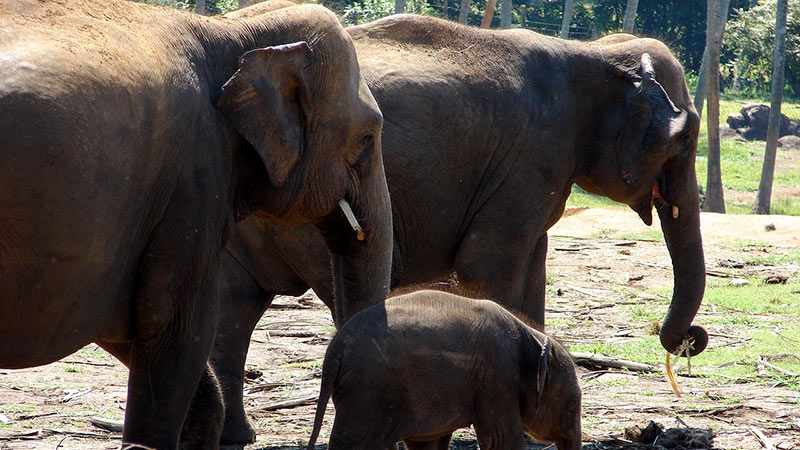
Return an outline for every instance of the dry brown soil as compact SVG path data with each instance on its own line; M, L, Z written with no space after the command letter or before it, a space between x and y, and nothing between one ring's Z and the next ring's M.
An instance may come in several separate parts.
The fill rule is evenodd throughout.
M549 254L548 319L551 333L568 344L622 341L647 334L647 323L639 323L618 312L623 305L640 304L647 308L654 295L645 292L671 285L670 260L662 240L620 238L658 229L645 227L631 210L605 208L572 210L552 229ZM622 448L607 440L623 437L624 427L654 420L668 427L712 428L714 448L762 449L752 427L760 431L779 449L800 448L800 402L797 390L765 382L679 377L686 395L680 399L670 392L662 374L640 375L614 370L580 370L583 393L584 448ZM92 344L77 353L51 365L23 370L0 370L0 449L113 449L119 446L120 434L105 431L89 423L92 417L122 418L126 402L126 369ZM328 310L310 292L299 298L279 297L254 332L247 368L250 378L246 386L246 408L257 427L258 441L248 449L304 448L310 431L323 353L334 330ZM773 245L772 253L800 250L800 217L764 216L732 216L704 214L702 219L708 271L752 277L769 272L797 278L800 266L720 268L719 261L744 259L757 248L740 245L743 240ZM738 344L737 329L711 326L712 342L709 348ZM459 432L456 447L476 448L472 431ZM335 412L330 404L320 442L325 442ZM307 399L302 406L280 408L280 402ZM787 344L787 353L800 353L796 342ZM697 321L716 312L704 306ZM771 223L775 231L764 230Z

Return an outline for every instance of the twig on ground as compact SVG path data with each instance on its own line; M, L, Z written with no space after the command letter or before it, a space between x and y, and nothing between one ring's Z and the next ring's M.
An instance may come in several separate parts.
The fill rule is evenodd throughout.
M316 337L319 333L308 331L292 331L270 330L266 330L268 337L282 337L301 338L305 338Z
M752 434L754 434L760 443L765 449L770 450L776 450L776 449L769 439L756 427L751 425L748 428Z
M583 294L592 297L605 300L611 300L611 298L597 294L594 293L584 289L568 284L564 283L565 287L567 288Z
M100 417L93 417L90 419L90 423L95 426L111 432L122 432L123 430L124 421L120 420L111 419Z
M623 368L637 372L645 372L650 373L659 371L656 366L630 361L620 359L597 354L578 352L571 352L575 364L587 367L599 367L623 369Z
M270 411L274 410L292 408L305 405L312 404L318 399L318 395L315 394L304 397L271 403L258 408L258 411Z
M558 251L577 252L585 250L591 249L594 247L584 246L578 246L576 247L554 247L554 250Z
M104 363L84 361L70 360L61 360L60 363L69 364L87 365L91 366L104 367L116 367L116 365L111 363Z
M763 366L771 369L784 375L791 377L798 377L798 375L794 373L784 369L771 364L762 356L758 356L757 365L759 360Z

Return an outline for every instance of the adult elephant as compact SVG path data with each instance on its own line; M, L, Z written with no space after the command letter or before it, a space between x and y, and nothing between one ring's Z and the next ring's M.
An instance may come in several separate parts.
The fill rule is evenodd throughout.
M660 333L664 348L676 353L686 338L694 341L693 355L704 351L708 334L700 327L691 325L703 297L705 274L694 163L699 125L679 62L660 41L619 35L596 44L561 40L523 30L493 31L470 28L433 18L402 15L347 29L354 39L362 71L384 114L383 147L394 222L393 287L429 282L455 271L466 290L492 299L544 326L547 230L560 218L574 182L586 190L629 205L650 226L654 201L674 267L674 295ZM227 408L224 439L243 443L254 436L241 406L242 373L251 330L276 293L298 295L310 286L331 307L332 290L325 276L326 254L319 237L312 229L293 230L269 225L255 218L240 223L223 262L223 309L212 363L222 381Z
M223 413L218 388L206 365L216 329L219 256L236 221L252 213L268 223L309 224L320 230L332 255L337 308L345 316L386 297L391 253L391 216L380 147L382 116L360 73L352 42L333 14L319 6L296 6L246 20L215 19L124 1L49 2L17 0L0 4L0 254L0 367L14 369L51 363L95 341L130 367L124 438L126 448L167 448L217 448ZM358 237L336 205L352 205L363 229Z

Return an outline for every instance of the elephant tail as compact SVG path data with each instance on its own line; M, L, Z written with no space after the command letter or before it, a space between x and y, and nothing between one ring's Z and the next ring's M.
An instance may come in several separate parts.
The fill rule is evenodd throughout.
M307 448L307 450L314 450L316 441L321 430L323 420L328 402L332 394L334 386L338 377L340 362L343 352L336 350L337 346L335 341L329 345L323 365L321 385L320 392L317 404L313 428Z

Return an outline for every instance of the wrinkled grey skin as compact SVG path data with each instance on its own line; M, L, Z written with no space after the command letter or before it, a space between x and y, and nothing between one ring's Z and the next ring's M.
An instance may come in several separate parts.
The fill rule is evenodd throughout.
M313 450L329 398L333 397L336 415L328 446L329 450L392 449L401 438L408 449L448 449L451 435L456 429L474 425L479 445L484 450L523 449L525 433L540 440L556 443L559 450L581 449L581 394L571 356L560 344L523 323L506 310L491 301L470 299L438 291L419 291L393 298L358 313L340 331L329 345L323 366L321 393L308 449Z
M707 333L692 322L702 300L705 283L705 266L699 224L699 202L694 164L699 124L680 64L662 42L625 35L610 36L593 43L566 41L523 30L493 31L470 28L428 17L402 15L347 29L353 38L364 75L384 114L383 143L385 168L391 196L394 228L392 287L429 283L456 272L466 295L489 298L544 325L547 231L560 217L573 182L593 193L630 205L648 225L652 222L652 203L656 207L674 267L674 297L661 329L662 346L674 352L687 336L695 340L695 355L707 345ZM312 229L295 230L260 223L255 219L239 223L225 266L229 277L222 295L225 305L212 360L224 388L227 405L225 435L235 440L254 436L241 406L241 379L251 330L276 294L298 295L310 287L332 308L332 290L323 269L328 265L324 246ZM645 70L642 60L646 52L653 70ZM672 206L678 207L678 217L673 219Z
M219 388L207 365L217 322L219 257L236 220L255 213L266 223L310 224L321 232L333 256L335 295L347 305L362 307L383 300L388 289L391 251L391 217L380 149L381 113L360 74L352 42L333 14L320 6L299 6L244 20L212 19L147 5L115 0L54 2L11 0L0 2L0 288L0 368L21 368L51 363L94 341L120 359L130 370L123 443L164 450L183 448L215 449L219 443L223 414ZM361 242L335 206L342 197L350 201L367 235Z

